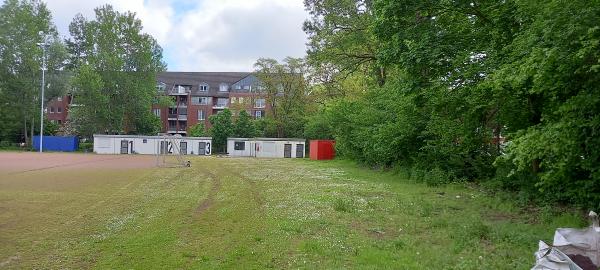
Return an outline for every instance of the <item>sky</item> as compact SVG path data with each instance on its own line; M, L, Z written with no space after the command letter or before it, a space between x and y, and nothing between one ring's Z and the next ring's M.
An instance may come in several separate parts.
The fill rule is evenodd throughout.
M163 49L163 57L169 71L253 71L253 65L258 58L265 57L281 60L287 56L298 57L305 56L307 38L302 29L302 24L308 17L301 0L44 0L53 15L54 22L62 36L68 36L68 26L77 12L89 19L93 19L94 15L93 9L104 4L111 4L117 11L134 11L142 22L144 30L155 38Z

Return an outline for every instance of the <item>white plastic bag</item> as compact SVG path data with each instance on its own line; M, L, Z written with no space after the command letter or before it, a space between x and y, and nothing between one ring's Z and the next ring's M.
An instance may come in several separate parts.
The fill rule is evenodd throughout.
M538 270L580 270L581 268L574 263L567 255L582 255L588 257L596 266L600 266L600 228L598 222L598 216L595 212L591 211L588 216L592 219L592 225L585 229L562 228L556 229L552 247L540 240L539 249L535 254L536 258L536 265L531 269Z

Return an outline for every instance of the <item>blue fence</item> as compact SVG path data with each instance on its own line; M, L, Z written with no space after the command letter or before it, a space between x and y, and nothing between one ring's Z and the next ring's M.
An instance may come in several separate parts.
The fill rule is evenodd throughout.
M43 136L43 151L55 151L72 152L77 150L79 145L78 137L74 136ZM33 147L35 150L39 150L39 145L40 141L39 136L33 136Z

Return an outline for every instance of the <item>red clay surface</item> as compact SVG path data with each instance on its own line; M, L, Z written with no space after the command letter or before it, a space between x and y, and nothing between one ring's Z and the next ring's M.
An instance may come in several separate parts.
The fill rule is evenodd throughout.
M156 157L152 155L103 155L76 153L47 153L25 152L0 152L0 175L15 174L36 171L64 169L121 169L144 168L150 168L156 166Z

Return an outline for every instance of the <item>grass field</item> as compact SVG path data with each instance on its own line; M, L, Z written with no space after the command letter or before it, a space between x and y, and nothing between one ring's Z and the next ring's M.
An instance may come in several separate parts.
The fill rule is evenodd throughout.
M103 156L79 154L38 154L0 153L0 197L0 269L88 269L201 269L232 268L239 269L288 268L331 269L350 268L373 269L530 269L538 239L551 240L555 227L574 227L586 225L584 220L574 214L520 209L510 202L487 196L478 190L459 185L432 187L402 179L389 173L372 172L345 161L316 162L308 160L220 158L191 157L192 168L152 168L152 158L137 156Z

